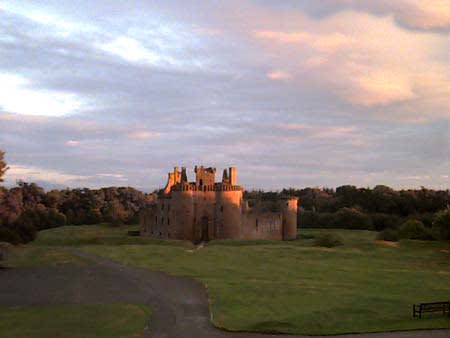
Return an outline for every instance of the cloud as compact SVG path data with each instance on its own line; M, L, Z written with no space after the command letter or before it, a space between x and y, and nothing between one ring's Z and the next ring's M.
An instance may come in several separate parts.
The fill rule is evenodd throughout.
M285 1L283 5L277 6L294 6L303 10L315 17L325 17L339 12L351 10L365 12L377 15L392 16L397 23L401 26L409 29L416 30L444 32L448 32L450 28L450 2L446 0L379 0L375 1L371 0L331 0L327 1L313 1L300 3L296 1Z
M145 48L140 42L135 39L128 37L121 36L107 43L101 44L97 46L102 50L115 55L117 55L126 60L132 62L140 62L152 64L156 64L160 61L160 57L154 52Z
M382 72L374 72L370 74L356 78L353 82L349 90L355 90L351 93L345 92L344 94L350 102L367 106L388 104L400 101L413 99L415 96L413 92L412 85L407 77L394 73L380 71Z
M308 41L311 37L309 33L305 32L292 32L272 31L256 31L255 34L256 37L261 38L274 40L280 43L299 43Z
M0 107L7 111L19 114L28 115L55 116L62 116L73 113L80 109L83 104L80 98L74 94L58 91L40 90L33 87L31 82L25 78L16 74L0 73Z
M379 17L363 13L347 11L328 16L318 21L305 18L300 12L298 16L298 29L293 24L290 31L260 29L252 34L265 50L272 67L283 67L291 76L291 82L301 88L307 86L314 87L318 90L327 90L353 105L372 107L399 104L405 102L413 103L416 110L420 105L424 114L429 118L433 115L440 117L443 111L448 111L448 93L445 92L443 83L450 81L450 66L435 56L443 51L446 39L439 35L425 35L405 30L396 26L389 17ZM435 109L425 109L430 105L430 101L434 101ZM351 21L353 25L342 25ZM402 111L410 110L401 106Z
M152 138L159 137L160 135L160 133L147 131L139 130L137 131L133 131L128 133L127 136L132 139L141 140L146 140Z
M288 73L287 72L278 70L279 71L273 71L269 72L266 74L269 79L277 81L280 80L287 80L291 78L291 75Z
M27 181L25 182L42 181L62 185L69 185L82 183L79 181L87 181L91 176L74 175L53 170L46 169L38 167L30 166L26 166L11 164L9 169L5 177L7 183L11 183L20 180Z
M72 140L68 140L70 141L65 142L65 145L71 147L76 147L80 145L80 141Z

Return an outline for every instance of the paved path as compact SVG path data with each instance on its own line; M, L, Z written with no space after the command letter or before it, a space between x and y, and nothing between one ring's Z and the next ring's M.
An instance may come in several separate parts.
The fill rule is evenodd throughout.
M154 312L144 336L150 338L307 338L307 336L267 335L248 333L232 333L219 330L211 325L207 295L204 288L200 283L189 278L171 276L161 273L122 265L75 249L77 255L93 260L97 264L82 266L67 265L30 268L5 269L0 271L0 306L9 306L70 303L108 303L119 302L148 304ZM446 330L438 330L342 335L337 337L344 338L445 338L450 336L450 329Z

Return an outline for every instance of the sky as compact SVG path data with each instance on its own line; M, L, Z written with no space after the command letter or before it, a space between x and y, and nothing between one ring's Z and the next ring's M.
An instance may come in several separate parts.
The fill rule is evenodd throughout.
M348 184L365 187L383 184L398 188L416 188L422 186L438 189L450 189L450 0L316 0L138 1L1 0L0 5L0 146L10 167L5 184L10 186L20 179L39 183L47 189L69 187L130 186L147 191L164 186L168 172L175 166L186 166L191 181L195 164L216 167L218 173L230 166L238 167L238 182L248 189L277 189L308 186L333 187Z

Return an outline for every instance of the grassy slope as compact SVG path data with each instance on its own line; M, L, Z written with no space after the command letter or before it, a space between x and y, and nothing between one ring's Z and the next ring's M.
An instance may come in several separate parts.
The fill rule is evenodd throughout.
M409 241L402 241L398 247L373 242L377 233L366 231L335 230L345 241L344 246L333 249L313 248L311 239L291 242L214 242L199 250L193 251L190 244L158 245L86 246L86 250L124 263L197 278L206 284L212 301L213 318L216 325L232 330L261 331L314 334L327 334L425 328L450 327L450 319L438 316L429 316L421 320L411 319L411 304L417 302L446 300L450 299L450 256L448 243ZM303 233L316 234L321 230L302 230Z
M108 304L78 305L57 305L33 307L34 306L9 308L0 308L0 338L22 337L33 338L63 337L70 338L91 338L106 337L110 338L129 337L141 337L143 328L147 323L151 313L150 309L142 305L120 304Z
M72 264L90 264L89 260L75 256L63 248L52 246L42 246L29 245L25 246L21 246L13 248L9 255L7 262L0 262L0 266L9 267L9 268L18 267L46 266L49 265Z

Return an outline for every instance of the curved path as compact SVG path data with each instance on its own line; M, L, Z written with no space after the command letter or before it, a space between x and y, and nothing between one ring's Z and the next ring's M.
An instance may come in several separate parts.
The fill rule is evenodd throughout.
M111 303L115 302L148 304L154 312L144 336L154 338L305 338L309 336L270 335L262 334L225 332L216 328L211 324L209 311L207 294L202 284L190 278L170 276L166 274L122 265L84 252L73 248L74 253L95 262L97 264L81 266L68 265L9 269L0 270L0 306L11 306L68 303ZM353 334L336 336L342 338L444 338L450 336L450 329L440 330L392 332L369 334Z

